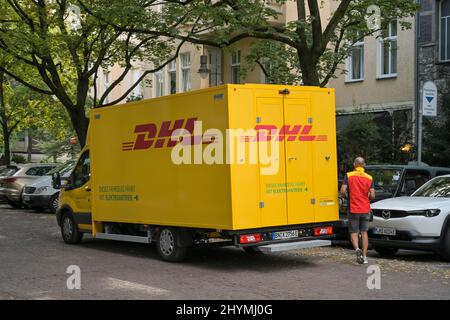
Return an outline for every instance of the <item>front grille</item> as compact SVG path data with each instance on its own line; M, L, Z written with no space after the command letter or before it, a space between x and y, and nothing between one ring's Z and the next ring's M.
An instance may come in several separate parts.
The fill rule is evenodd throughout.
M34 187L25 187L24 192L24 193L29 194L33 194L35 192L36 188Z
M406 217L412 215L412 214L407 211L393 210L372 210L374 216L380 217L386 219L395 218L399 218Z

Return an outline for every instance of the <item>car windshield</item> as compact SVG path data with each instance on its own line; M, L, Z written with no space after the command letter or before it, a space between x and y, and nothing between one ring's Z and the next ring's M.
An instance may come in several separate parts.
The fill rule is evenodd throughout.
M74 162L73 161L69 161L53 169L46 174L47 175L52 175L55 173L59 172L61 176L65 175L68 171L72 170Z
M16 167L7 167L0 170L0 176L11 176L18 171L18 168Z
M412 196L419 197L443 197L450 198L450 177L439 177L429 181L416 191Z
M366 169L366 173L372 176L375 188L391 192L394 192L397 188L400 181L401 175L403 169L385 168L369 168L371 169Z

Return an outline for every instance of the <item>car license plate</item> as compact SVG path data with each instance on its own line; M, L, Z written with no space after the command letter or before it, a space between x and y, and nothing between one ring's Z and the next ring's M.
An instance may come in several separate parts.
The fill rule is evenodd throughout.
M23 196L23 198L25 201L29 201L30 200L30 196Z
M395 236L396 234L396 229L392 228L378 227L374 227L373 232L375 234L384 235Z
M293 238L298 237L299 233L299 231L297 230L291 230L289 231L277 232L273 232L272 235L272 240L281 240Z

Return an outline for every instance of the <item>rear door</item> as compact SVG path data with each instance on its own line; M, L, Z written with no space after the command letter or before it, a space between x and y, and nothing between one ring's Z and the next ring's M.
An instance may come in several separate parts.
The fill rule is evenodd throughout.
M284 124L282 132L284 136L286 155L286 177L288 224L294 224L311 223L315 221L314 204L314 189L313 172L312 168L313 164L313 142L314 136L311 135L312 128L311 121L311 111L310 98L301 99L285 97L284 100Z
M257 110L256 129L258 145L258 152L260 171L260 201L259 205L260 209L262 226L267 226L286 225L288 222L286 202L286 191L285 158L284 141L277 142L275 145L276 150L272 150L271 140L276 139L276 135L271 130L277 131L284 125L283 104L283 97L263 97L259 96L256 105ZM261 156L271 158L272 164L276 169L274 174L261 175L261 169L268 169L269 164L261 164Z

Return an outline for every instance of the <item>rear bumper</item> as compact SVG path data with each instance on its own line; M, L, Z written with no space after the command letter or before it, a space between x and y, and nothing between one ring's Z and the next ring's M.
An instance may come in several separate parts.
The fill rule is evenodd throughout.
M23 190L19 190L8 188L0 188L0 198L4 199L5 201L10 200L8 201L18 202L22 199L20 199L21 191Z
M317 223L311 224L282 226L240 230L224 231L221 233L230 236L233 240L233 244L238 247L258 246L262 246L274 244L297 242L316 240L330 240L335 238L334 229L334 225L336 221L331 222ZM272 236L273 232L291 231L298 230L300 236L281 240L273 240ZM261 241L250 243L240 243L239 238L242 235L257 234L261 234ZM314 236L314 228L324 228L327 227L333 227L333 234Z
M27 206L33 208L48 208L49 203L51 195L29 195L25 194L24 196L23 194L23 203Z

